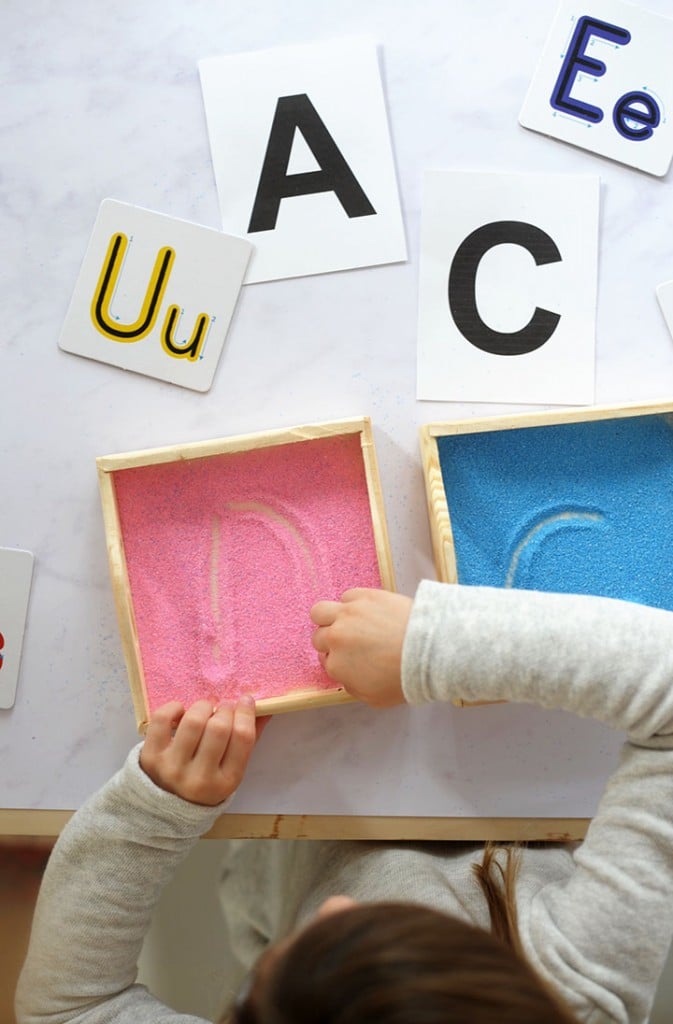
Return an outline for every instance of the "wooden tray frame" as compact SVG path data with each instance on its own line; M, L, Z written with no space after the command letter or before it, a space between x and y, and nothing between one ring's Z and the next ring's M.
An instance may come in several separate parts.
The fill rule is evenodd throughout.
M434 561L437 577L441 582L458 583L454 540L448 503L439 458L437 438L445 436L570 423L577 423L651 415L673 414L673 401L597 406L543 412L527 413L484 418L430 423L419 428L420 444Z
M144 733L148 723L149 705L126 562L123 539L113 480L116 471L177 461L203 458L356 433L360 435L363 462L371 512L373 533L382 588L395 590L394 573L371 423L369 417L295 426L295 427L99 457L96 461L106 537L109 568L123 651L139 733ZM261 716L350 702L354 700L342 687L327 690L298 690L274 697L260 699L256 703L257 714Z
M579 423L651 415L673 414L673 401L598 406L450 421L435 421L419 428L419 436L434 562L438 581L454 584L459 583L452 525L439 457L437 438L444 436L570 423ZM488 701L467 702L457 699L456 706L474 706L502 702Z

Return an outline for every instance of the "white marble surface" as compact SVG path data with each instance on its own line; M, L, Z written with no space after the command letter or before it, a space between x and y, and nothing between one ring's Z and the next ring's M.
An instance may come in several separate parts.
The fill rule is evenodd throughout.
M33 550L36 564L16 706L0 713L0 807L74 808L117 767L136 737L108 575L94 461L101 454L362 414L373 418L399 589L409 592L433 570L417 439L419 423L512 410L503 407L415 402L415 356L421 171L426 167L596 173L602 177L596 398L599 403L673 398L673 344L655 300L655 285L673 277L671 174L659 180L519 128L517 115L555 9L555 0L455 0L380 0L227 2L223 0L119 0L111 6L80 0L3 0L0 11L2 157L0 207L2 330L0 337L0 544ZM220 223L197 68L200 57L363 32L378 39L410 255L408 263L245 287L211 392L202 395L63 353L57 339L99 203L107 195L216 228ZM598 725L530 707L501 706L465 711L448 707L378 713L357 706L277 717L266 731L234 809L239 812L430 815L581 816L591 814L622 739ZM668 0L648 0L648 9L670 15Z

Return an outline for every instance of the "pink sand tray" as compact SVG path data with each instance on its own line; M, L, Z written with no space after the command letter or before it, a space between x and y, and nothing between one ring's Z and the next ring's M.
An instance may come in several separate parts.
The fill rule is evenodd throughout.
M201 697L217 702L252 692L261 715L345 702L351 698L323 672L311 643L310 607L317 599L334 598L353 586L394 588L393 570L370 420L361 418L97 458L111 578L138 727L144 732L151 710L172 699L188 705Z

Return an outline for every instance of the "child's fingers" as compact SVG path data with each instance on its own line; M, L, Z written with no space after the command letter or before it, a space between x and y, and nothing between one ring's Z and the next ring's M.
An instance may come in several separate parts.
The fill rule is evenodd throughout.
M236 705L226 702L215 710L209 701L198 701L187 710L177 702L165 706L152 716L146 740L140 752L140 765L155 784L166 791L193 803L214 806L232 794L241 782L256 739L268 721L268 717L256 719L254 697L242 697Z
M193 758L202 739L205 728L213 715L214 709L212 702L205 700L200 700L191 705L182 717L176 729L173 741L173 753L177 759L186 762Z
M310 611L310 617L312 622L317 626L328 626L332 624L340 607L340 601L322 600L313 605Z
M145 737L144 747L151 755L161 752L170 745L174 732L185 713L184 705L177 701L172 701L160 707L151 715Z
M238 702L234 710L229 742L221 762L221 773L228 778L232 789L236 787L242 779L250 756L257 738L257 729L254 700L244 696Z
M370 594L379 592L378 588L369 588L355 587L357 588L352 588L342 593L340 603L349 603L362 598L367 598Z
M311 643L315 650L321 654L327 653L328 649L328 627L320 626L313 631L311 638Z
M203 766L212 771L217 770L225 754L230 741L234 716L234 706L226 701L216 709L206 724L195 756L199 759Z

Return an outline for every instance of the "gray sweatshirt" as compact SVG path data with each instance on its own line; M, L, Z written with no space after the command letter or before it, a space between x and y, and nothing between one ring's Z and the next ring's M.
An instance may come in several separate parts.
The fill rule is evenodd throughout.
M584 1022L646 1022L673 931L673 613L608 599L423 583L417 591L403 650L403 691L409 704L460 699L532 702L596 718L628 734L620 764L610 779L584 842L576 847L554 846L525 849L517 889L520 931L529 959ZM161 890L189 849L224 809L195 806L158 789L139 767L137 747L120 771L76 813L57 843L43 880L28 955L17 991L17 1024L60 1024L192 1024L201 1019L173 1012L135 983L138 953ZM410 899L443 909L488 928L488 908L469 867L479 858L479 848L473 844L241 841L228 843L220 892L231 959L222 967L225 1002L264 946L308 920L325 897L342 892L361 900Z

